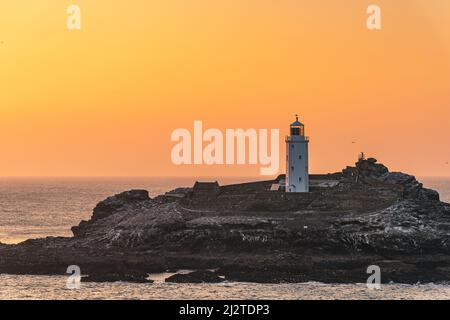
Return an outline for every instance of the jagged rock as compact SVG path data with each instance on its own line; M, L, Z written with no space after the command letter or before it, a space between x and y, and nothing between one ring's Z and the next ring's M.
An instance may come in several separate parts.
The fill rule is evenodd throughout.
M408 185L417 184L417 181L415 177L411 175L406 174L399 172L390 172L386 177L384 181L388 182L387 183L403 185Z
M217 269L229 280L267 282L321 281L326 282L365 282L367 278L366 267L373 264L382 266L383 280L409 283L450 280L450 205L439 201L439 195L435 190L426 189L414 176L390 171L371 157L358 162L355 167L347 167L342 173L332 175L334 185L326 188L312 188L309 194L289 194L268 190L274 181L266 181L241 185L206 188L194 195L189 192L183 197L161 195L151 200L145 190L133 190L108 198L97 205L91 219L73 227L74 237L30 240L18 245L0 245L0 273L64 274L68 265L80 265L83 273L97 275L103 272L113 274L160 272L169 269L189 269L196 270ZM212 280L217 280L217 274L202 274ZM328 179L331 175L320 175L320 179Z
M86 228L89 224L89 222L84 220L82 220L79 224L78 226L73 226L71 229L71 230L75 237L80 237L85 235Z
M135 203L141 201L145 201L150 200L149 196L148 191L144 190L131 190L116 195L108 198L105 200L97 204L93 211L93 215L92 218L93 220L105 218L109 215L114 213L126 205L130 203Z
M379 180L385 178L389 172L388 168L381 164L378 164L376 159L370 158L366 160L362 159L356 163L356 171L360 181L369 182L369 183L373 180Z
M173 275L168 278L165 279L165 282L180 283L219 283L225 281L225 279L218 276L216 272L208 271L195 271L190 273L184 274L177 274Z
M438 192L434 190L425 188L420 189L419 198L420 199L427 201L440 201L440 196Z
M165 193L167 195L185 195L193 191L193 188L185 187L181 187L174 189Z
M144 190L130 190L110 197L98 203L94 209L92 217L90 221L81 221L79 225L71 228L72 231L75 237L81 237L86 236L90 228L96 221L104 219L109 217L121 211L130 211L134 209L129 206L135 207L142 203L149 202L152 200L149 196L148 191Z
M155 281L148 279L148 274L142 273L100 273L98 274L92 274L86 277L82 277L81 280L83 282L117 282L142 283L152 283Z

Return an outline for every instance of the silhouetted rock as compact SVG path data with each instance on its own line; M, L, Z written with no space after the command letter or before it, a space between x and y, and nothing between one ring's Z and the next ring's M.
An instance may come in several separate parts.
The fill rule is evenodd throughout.
M179 195L184 196L192 192L193 190L193 188L184 187L181 187L174 189L165 193L165 195Z
M118 211L128 204L142 201L146 201L150 199L149 196L148 191L144 190L130 190L132 191L127 191L108 198L106 200L102 201L94 208L93 213L92 219L94 220L103 218Z
M110 197L98 203L94 209L92 217L90 221L81 221L79 225L72 227L72 231L75 237L79 237L86 236L86 234L89 230L89 226L93 224L93 222L109 217L119 212L130 211L143 202L147 202L151 201L148 191L144 190L130 190Z
M425 188L421 188L419 194L419 199L421 199L425 201L440 201L440 196L438 192L434 190Z
M68 265L80 265L83 274L120 274L109 279L118 279L122 274L153 273L184 269L200 270L219 269L217 274L204 273L189 275L178 275L169 281L217 281L218 273L230 281L289 282L317 281L328 282L365 282L368 276L366 272L369 265L380 265L383 282L425 282L450 281L450 204L440 202L437 191L425 188L413 175L390 171L372 157L333 175L312 175L310 181L316 183L309 193L298 194L270 191L270 186L278 180L223 186L216 184L197 184L198 192L187 192L181 197L164 195L149 199L147 191L135 190L119 194L100 202L94 210L92 218L73 228L74 237L29 240L17 245L0 245L0 273L65 274Z
M92 274L86 277L82 277L81 281L84 282L117 282L142 283L153 283L153 280L147 279L148 275L144 273L100 273L98 274Z
M392 172L387 175L384 180L388 183L401 185L406 186L410 185L411 186L415 186L419 184L414 176L398 172Z
M389 172L388 168L381 164L378 164L376 159L370 158L366 160L359 160L356 164L356 168L357 174L359 179L358 180L363 182L370 183L374 180L381 180L385 179Z
M165 278L165 282L182 283L219 283L224 281L226 280L217 275L217 273L210 271L196 271L191 273L183 274L177 274L173 275L166 279Z

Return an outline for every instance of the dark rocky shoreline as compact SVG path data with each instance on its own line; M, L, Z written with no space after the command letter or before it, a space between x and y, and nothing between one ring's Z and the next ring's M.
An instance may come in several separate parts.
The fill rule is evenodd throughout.
M269 191L281 179L221 187L214 184L199 184L193 188L182 188L152 199L145 190L132 190L109 198L99 203L94 210L92 218L72 228L74 236L70 238L52 238L29 240L16 245L0 245L0 273L49 275L65 274L68 265L79 265L83 274L106 281L122 280L140 282L142 275L182 269L199 270L217 270L213 275L203 272L205 279L192 277L192 282L216 281L219 276L229 281L241 281L270 283L318 281L328 283L344 283L367 282L367 266L378 265L381 269L381 282L412 283L445 282L450 280L450 205L440 201L437 191L426 189L412 176L401 173L392 173L374 159L360 160L355 167L348 167L340 173L311 176L311 192L307 194L287 194L280 191ZM178 279L185 282L190 276Z

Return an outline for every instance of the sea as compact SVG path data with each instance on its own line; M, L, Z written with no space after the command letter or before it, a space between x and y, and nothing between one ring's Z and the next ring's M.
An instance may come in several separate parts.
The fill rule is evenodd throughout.
M377 291L364 284L326 284L314 282L291 284L266 284L226 282L218 284L183 284L165 283L164 279L171 274L154 274L149 277L156 282L149 284L133 284L121 282L111 283L82 283L79 289L68 289L66 276L31 276L0 274L0 299L118 299L249 299L253 300L266 299L314 300L345 299L450 299L450 285L434 284L430 283L410 285L394 283L383 285ZM152 197L181 186L190 187L196 180L191 178L98 178L0 178L0 242L12 244L30 239L51 236L72 236L70 228L83 220L89 219L96 204L107 197L120 192L132 189L147 189ZM450 202L450 178L424 177L419 179L425 186L439 191L442 201ZM256 179L249 177L218 179L219 183L224 184L243 182ZM207 178L202 180L210 181L217 179Z

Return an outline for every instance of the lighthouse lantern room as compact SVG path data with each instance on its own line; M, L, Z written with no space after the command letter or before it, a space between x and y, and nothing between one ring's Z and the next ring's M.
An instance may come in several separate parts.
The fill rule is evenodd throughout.
M290 135L286 137L286 192L309 192L309 181L308 158L308 148L309 140L305 133L304 125L299 120L296 114L296 121L290 125Z

